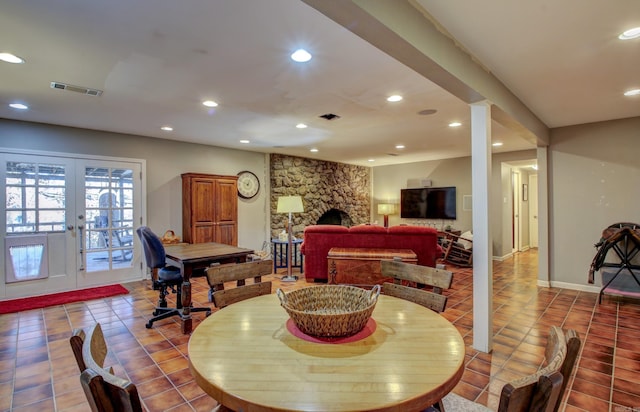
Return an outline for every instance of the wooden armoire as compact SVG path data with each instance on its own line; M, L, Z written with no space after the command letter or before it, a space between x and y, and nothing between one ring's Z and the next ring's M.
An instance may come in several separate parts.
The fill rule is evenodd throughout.
M237 246L238 237L237 212L237 176L228 176L193 173L186 173L181 175L182 179L183 241L189 243L217 242Z

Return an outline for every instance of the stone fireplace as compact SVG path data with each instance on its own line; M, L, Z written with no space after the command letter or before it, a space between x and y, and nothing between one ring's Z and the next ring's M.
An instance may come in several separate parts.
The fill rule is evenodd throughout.
M348 227L352 226L351 218L348 214L341 210L335 209L330 209L320 217L316 223L317 224L340 225Z
M371 180L371 169L366 167L277 154L270 154L271 195L271 234L274 238L286 227L289 215L276 213L279 196L297 195L302 197L305 212L292 214L294 236L301 237L305 227L323 222L323 224L336 224L351 226L370 222L371 198L370 194Z

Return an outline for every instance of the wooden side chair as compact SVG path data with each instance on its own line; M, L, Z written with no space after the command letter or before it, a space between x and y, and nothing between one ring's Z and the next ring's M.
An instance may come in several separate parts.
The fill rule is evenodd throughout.
M260 260L242 263L234 263L211 266L205 270L208 283L210 287L209 295L209 299L216 307L221 308L242 300L271 293L272 281L262 281L262 276L272 274L273 260ZM224 283L236 281L236 288L225 289ZM246 285L246 279L253 278L254 283Z
M104 369L104 363L108 350L100 324L99 323L86 330L76 329L70 339L70 343L80 370L81 370L80 381L92 411L97 412L112 412L116 411L129 412L143 412L141 402L135 384L127 380L114 375L112 368Z
M381 272L384 277L390 277L394 278L394 283L384 282L382 290L384 294L412 301L439 313L444 311L448 298L442 294L443 290L451 288L453 276L452 272L441 269L395 261L382 260L381 262ZM432 287L431 291L409 286L407 284L425 285Z
M553 412L559 409L567 383L575 365L582 342L574 330L570 330L565 334L559 327L553 326L550 331L545 352L546 365L533 374L524 377L507 383L502 389L498 412L521 412L530 411ZM468 400L454 393L450 393L443 398L442 403L445 412L487 412L492 410L485 406Z

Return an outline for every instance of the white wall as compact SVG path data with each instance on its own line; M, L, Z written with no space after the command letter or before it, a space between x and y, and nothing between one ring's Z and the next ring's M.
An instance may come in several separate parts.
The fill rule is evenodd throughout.
M406 188L408 179L431 179L434 187L445 186L457 186L457 218L456 222L446 221L436 221L439 230L443 225L450 224L463 232L472 228L472 218L471 211L463 211L463 195L471 195L471 157L411 163L389 166L379 166L373 168L373 210L372 215L375 220L382 224L383 217L376 214L376 204L381 203L395 203L398 209L398 213L389 217L389 225L397 225L402 223L413 224L418 220L404 220L400 218L399 207L400 189ZM511 215L510 188L509 173L504 173L502 166L504 162L534 159L536 154L534 150L496 154L492 156L492 177L491 181L492 193L492 203L497 206L492 209L493 235L493 256L500 258L511 253L511 228L510 223ZM430 221L418 221L423 224Z
M395 203L397 214L389 216L389 225L391 226L403 223L410 224L418 223L423 224L429 223L436 224L439 230L445 225L450 224L455 228L464 231L471 229L471 211L463 211L463 195L471 195L471 157L433 161L429 161L386 166L374 167L372 175L373 187L372 204L373 208L372 219L382 224L383 217L377 214L377 203ZM433 187L456 186L457 206L457 221L401 219L399 206L400 200L400 189L407 188L408 179L431 179Z
M596 251L594 244L599 241L603 229L613 223L622 222L640 223L640 117L628 119L552 129L549 156L550 182L550 281L554 282L587 285L589 267Z
M254 249L261 249L263 241L269 240L268 222L269 218L268 199L268 155L252 152L138 136L14 121L0 119L0 147L43 151L147 159L147 210L146 223L160 236L169 228L182 236L182 213L181 174L187 172L196 172L226 175L234 175L243 170L251 170L260 178L261 184L260 192L254 199L248 200L238 199L239 226L238 237L238 246Z

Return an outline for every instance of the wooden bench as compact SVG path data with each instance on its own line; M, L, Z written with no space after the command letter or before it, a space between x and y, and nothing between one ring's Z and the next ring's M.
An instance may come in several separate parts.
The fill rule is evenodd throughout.
M387 249L365 248L331 248L328 254L328 282L331 284L350 284L356 286L371 286L377 284L381 285L385 282L393 282L393 278L383 276L381 270L380 261L385 260L396 260L407 263L417 264L417 255L411 249Z

